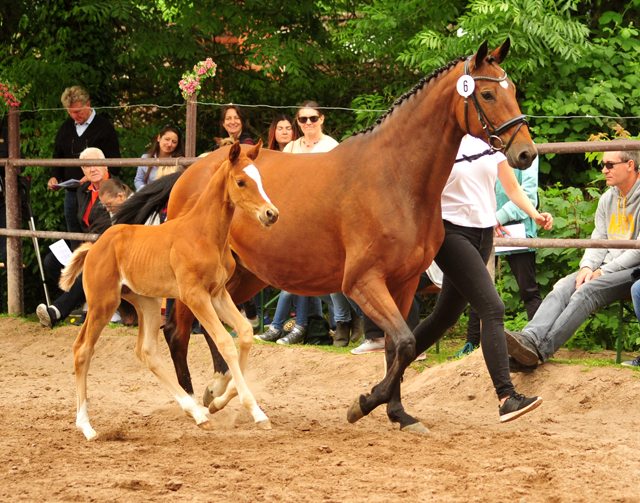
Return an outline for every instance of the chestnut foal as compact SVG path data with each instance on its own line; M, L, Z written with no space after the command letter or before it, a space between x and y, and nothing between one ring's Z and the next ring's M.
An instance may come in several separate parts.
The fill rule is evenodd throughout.
M66 291L84 268L83 284L88 305L87 318L73 346L77 388L77 427L89 440L97 435L90 424L87 408L86 382L90 362L98 337L123 298L133 304L138 312L139 326L136 354L149 368L178 401L187 415L193 418L201 429L209 430L213 427L205 414L206 410L181 388L176 378L163 367L157 353L158 335L161 324L161 298L178 298L190 308L211 335L229 365L233 379L224 394L211 404L209 411L216 412L237 394L260 428L271 429L270 421L256 403L243 378L243 374L253 337L252 325L239 313L224 285L236 269L229 245L229 229L236 206L268 228L278 220L279 213L264 191L258 169L251 163L258 156L262 141L244 155L238 141L231 147L228 158L210 180L203 195L192 209L182 217L157 226L117 225L107 230L95 244L84 243L74 253L60 280L61 287ZM239 340L239 356L231 336L219 319L236 328Z

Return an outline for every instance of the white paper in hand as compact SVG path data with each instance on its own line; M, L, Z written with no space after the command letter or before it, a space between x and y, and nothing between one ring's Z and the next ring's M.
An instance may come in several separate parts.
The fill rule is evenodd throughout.
M503 227L509 231L510 235L505 234L503 237L506 238L526 238L526 229L524 223L520 223L518 224L508 225ZM509 247L496 247L495 250L496 254L508 252L512 251L527 250L527 247L517 247L511 246Z
M66 267L72 255L72 253L66 242L63 240L59 240L49 246L50 250L61 264Z

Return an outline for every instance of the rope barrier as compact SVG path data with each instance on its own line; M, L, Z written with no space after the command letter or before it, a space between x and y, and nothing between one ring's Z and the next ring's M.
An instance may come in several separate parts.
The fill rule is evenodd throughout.
M543 115L538 115L524 114L526 118L537 119L603 119L626 120L640 119L640 116L622 116L600 115L551 115L547 116ZM217 107L222 107L230 105L236 105L245 108L290 109L297 109L300 104L292 105L243 104L235 103L222 103L204 102L196 101L197 105ZM147 103L141 104L132 104L113 106L93 106L93 110L111 110L129 108L146 108L144 107L165 109L186 107L186 103L178 104L162 105ZM367 112L376 113L384 113L388 109L367 109L344 107L322 106L322 110L331 110L363 113ZM48 111L67 111L63 106L59 108L46 108L27 110L21 109L20 112L33 113Z

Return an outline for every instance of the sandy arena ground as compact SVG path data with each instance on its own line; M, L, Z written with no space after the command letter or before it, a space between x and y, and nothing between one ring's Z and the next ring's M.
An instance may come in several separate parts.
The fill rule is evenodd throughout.
M423 370L408 369L403 386L404 407L432 430L429 436L401 433L388 420L382 407L352 426L345 421L349 403L383 377L382 355L355 356L323 352L314 348L253 345L247 379L258 401L274 425L273 431L256 430L248 413L235 400L225 409L212 417L215 432L200 431L146 367L134 356L135 330L107 329L98 343L89 376L89 413L99 438L89 443L75 428L75 381L70 348L79 328L68 326L51 331L21 319L1 318L0 322L1 439L0 444L0 501L199 502L423 502L640 502L640 372L614 367L587 368L579 365L546 364L530 374L513 375L518 392L543 395L543 407L513 422L499 425L496 400L480 351L464 359ZM189 356L194 384L199 396L213 371L203 337L194 335ZM162 341L163 358L172 369L166 346Z

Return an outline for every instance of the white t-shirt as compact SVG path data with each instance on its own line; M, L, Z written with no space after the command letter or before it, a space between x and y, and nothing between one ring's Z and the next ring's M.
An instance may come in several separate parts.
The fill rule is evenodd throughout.
M302 145L302 141L303 137L289 143L284 147L283 152L290 153L320 153L327 152L331 150L336 147L339 143L334 139L324 134L321 139L313 148L311 151L307 151Z
M497 224L496 213L495 183L498 171L498 164L507 159L500 151L490 155L484 156L474 161L462 161L455 164L443 191L441 200L442 208L442 218L454 224L467 227L482 228L492 227ZM486 151L489 147L486 142L467 134L462 140L456 159L460 159L464 155L469 156Z

